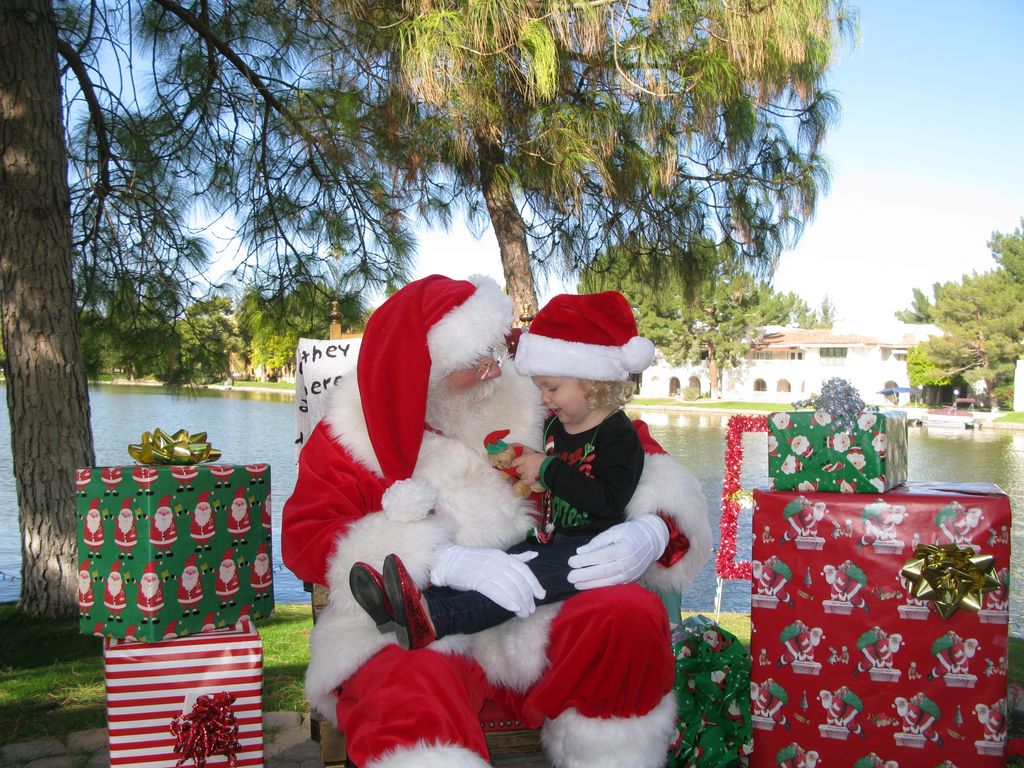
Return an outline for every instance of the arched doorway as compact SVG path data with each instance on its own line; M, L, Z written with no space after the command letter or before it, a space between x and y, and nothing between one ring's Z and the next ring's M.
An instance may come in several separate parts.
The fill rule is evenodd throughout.
M785 379L781 379L777 382L776 389L777 392L783 392L788 393L792 391L791 386L789 381Z
M669 383L669 397L678 397L680 394L680 380L676 377L671 377Z
M755 392L767 392L767 387L766 382L762 379L758 378L754 382L753 388Z

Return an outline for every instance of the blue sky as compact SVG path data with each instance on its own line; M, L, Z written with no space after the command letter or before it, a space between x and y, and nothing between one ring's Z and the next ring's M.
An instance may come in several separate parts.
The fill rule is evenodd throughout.
M860 45L843 51L828 81L839 97L843 115L824 146L832 168L832 185L796 248L782 255L774 282L779 290L796 292L816 308L826 294L834 304L839 318L868 326L910 306L915 286L929 293L933 283L960 279L965 274L990 270L996 266L986 245L993 231L1012 232L1024 216L1024 104L1021 92L1024 69L1024 3L1019 0L982 0L968 4L943 0L929 3L867 0L855 4L861 15ZM449 232L423 232L415 276L441 272L458 278L474 272L490 274L503 283L495 239L489 231L478 241L460 226ZM563 288L558 283L543 290L543 298Z

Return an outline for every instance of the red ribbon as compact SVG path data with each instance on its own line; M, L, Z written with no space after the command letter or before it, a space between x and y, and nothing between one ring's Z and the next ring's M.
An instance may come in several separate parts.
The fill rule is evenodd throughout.
M724 579L751 580L751 563L747 561L736 562L736 545L739 511L740 475L743 458L742 436L746 432L768 432L767 415L745 415L739 414L729 417L726 434L725 473L722 488L722 511L720 525L720 540L716 558L716 574Z
M170 731L177 739L174 752L180 756L175 768L179 768L189 759L194 761L195 768L204 768L207 759L214 755L226 755L229 768L236 766L236 753L242 748L237 738L239 730L232 706L236 698L232 693L223 692L208 696L199 696L190 713L176 717L171 721Z

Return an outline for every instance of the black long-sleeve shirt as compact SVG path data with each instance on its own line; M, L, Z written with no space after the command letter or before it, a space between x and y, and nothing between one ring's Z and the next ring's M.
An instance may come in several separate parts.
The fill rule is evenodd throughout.
M550 522L558 533L597 533L624 521L626 507L637 487L644 463L644 452L635 428L622 410L616 410L594 429L578 434L568 434L555 415L545 423L545 446L548 457L541 466L540 481L550 494Z

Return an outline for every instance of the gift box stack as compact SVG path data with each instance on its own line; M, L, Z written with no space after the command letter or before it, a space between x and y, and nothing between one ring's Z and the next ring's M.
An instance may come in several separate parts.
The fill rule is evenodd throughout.
M754 490L752 573L751 702L756 766L813 766L820 757L833 767L1000 766L1005 763L1010 504L1008 497L992 484L907 483L906 451L889 452L886 447L905 443L905 421L896 414L864 410L836 419L835 414L795 412L769 416L769 447L799 452L802 477L796 481L795 462L770 464L774 490ZM846 449L846 457L815 457L821 445ZM860 476L844 475L839 464L852 464Z
M271 552L271 472L267 463L232 464L214 463L221 455L207 443L205 433L166 433L156 429L128 448L137 465L83 468L76 471L78 532L80 632L104 638L111 765L172 766L185 757L242 765L262 763L261 689L262 683L261 640L251 621L273 614L274 604ZM236 734L211 752L212 734Z

